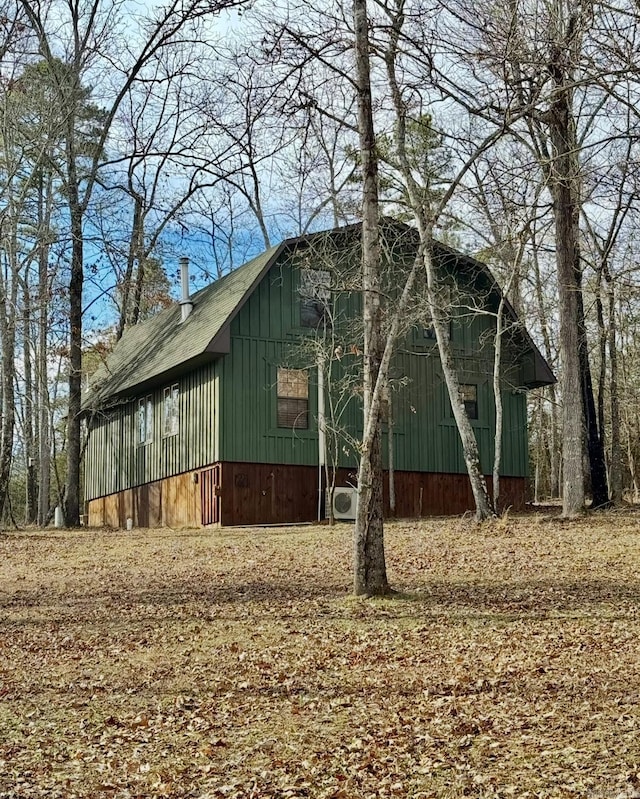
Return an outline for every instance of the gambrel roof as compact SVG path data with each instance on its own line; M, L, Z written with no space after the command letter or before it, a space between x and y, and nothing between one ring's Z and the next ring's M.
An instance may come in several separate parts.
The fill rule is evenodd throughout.
M160 382L167 382L214 357L228 353L230 349L230 324L257 286L283 253L316 237L359 230L359 225L288 239L264 252L191 296L193 308L186 320L182 321L180 304L176 303L143 323L127 328L122 338L92 377L89 390L83 399L83 410L88 411L140 394ZM526 331L520 326L517 335L521 337L521 353L528 361L526 387L531 388L556 382L553 373ZM491 295L500 297L500 288L485 264L434 241L435 255L444 258L455 258L460 269L478 275ZM517 317L511 305L506 303L507 313L514 321ZM404 225L398 225L404 232L415 233Z
M111 398L138 393L161 377L168 379L189 369L208 357L229 352L229 324L244 302L281 252L284 243L266 251L237 269L210 284L190 297L194 307L185 321L181 321L181 308L177 302L143 323L126 328L123 336L93 376L88 394L83 399L83 408L98 408Z

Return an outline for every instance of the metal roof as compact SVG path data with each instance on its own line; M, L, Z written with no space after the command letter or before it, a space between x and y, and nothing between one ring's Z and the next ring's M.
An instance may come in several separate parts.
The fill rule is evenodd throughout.
M229 325L258 284L285 249L321 236L344 232L355 233L360 227L356 224L330 231L288 239L265 252L191 296L193 309L185 321L181 321L181 309L178 302L141 324L127 328L123 336L92 377L90 387L82 402L84 411L101 408L110 401L120 401L128 395L140 394L147 387L185 371L204 360L229 351ZM521 325L517 334L522 337L523 354L530 353L531 365L526 385L531 388L556 382L553 372L525 329ZM486 265L435 241L434 250L437 255L454 258L485 278L494 292L500 293L499 287ZM404 224L392 223L410 236L416 232ZM507 313L515 322L516 313L507 301Z

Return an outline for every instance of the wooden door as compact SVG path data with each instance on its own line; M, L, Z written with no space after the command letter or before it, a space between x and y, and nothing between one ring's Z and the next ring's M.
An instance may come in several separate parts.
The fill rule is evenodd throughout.
M220 520L220 499L221 477L221 464L217 464L200 472L201 512L201 522L203 526L218 524Z

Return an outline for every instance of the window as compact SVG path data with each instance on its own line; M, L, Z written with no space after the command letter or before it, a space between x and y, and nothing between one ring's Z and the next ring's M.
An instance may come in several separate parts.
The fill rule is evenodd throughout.
M321 325L329 323L329 313L331 301L330 282L330 271L305 268L300 271L300 323L302 327L316 328Z
M178 435L179 423L179 388L178 384L174 384L164 389L163 404L163 437Z
M422 338L426 340L432 341L436 341L436 335L435 328L433 324L429 324L428 326L422 327ZM451 318L448 323L448 330L449 340L453 342L453 321Z
M391 407L391 397L388 384L383 387L380 403L380 418L383 425L388 425L389 423Z
M436 339L436 335L434 326L432 324L422 329L423 337L425 339L434 340Z
M279 367L277 375L277 426L282 428L299 429L308 429L308 373L304 370L283 368Z
M153 425L153 401L150 395L146 397L138 400L138 444L145 444L152 441Z
M477 385L473 384L460 384L460 396L464 406L467 416L471 419L478 419Z

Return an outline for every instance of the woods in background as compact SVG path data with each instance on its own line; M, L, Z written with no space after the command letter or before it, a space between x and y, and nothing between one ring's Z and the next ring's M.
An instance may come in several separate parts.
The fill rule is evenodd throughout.
M60 504L70 525L79 524L81 511L82 373L131 326L171 300L174 265L179 255L189 254L202 279L214 279L283 237L363 219L376 262L375 217L396 216L419 230L427 297L446 365L445 325L437 323L441 303L434 275L429 279L429 244L432 236L465 250L488 264L558 376L560 384L532 393L530 405L531 477L536 500L562 497L564 516L581 514L586 502L598 506L640 500L638 6L625 2L415 0L256 4L233 1L150 4L143 10L120 0L54 0L45 10L33 3L3 0L0 20L0 521L47 524L54 506ZM392 316L369 303L365 351L383 366L383 376L376 392L377 368L364 383L374 416L384 391L384 342L393 337ZM458 419L473 479L473 442ZM369 181L369 211L362 212L362 180ZM365 84L370 84L370 110L364 114ZM365 287L375 294L375 277L369 270ZM481 480L477 484L476 505L484 503ZM456 397L454 370L448 388Z

